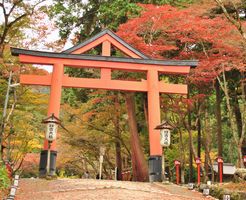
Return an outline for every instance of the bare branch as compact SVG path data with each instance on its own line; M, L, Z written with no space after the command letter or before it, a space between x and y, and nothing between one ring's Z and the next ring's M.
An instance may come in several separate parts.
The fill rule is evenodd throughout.
M18 165L14 170L14 174L19 170L22 165L26 154L22 157L22 158Z
M18 4L22 2L22 0L20 0L16 2L14 0L14 3L9 12L7 15L9 16L13 11Z
M27 13L26 13L22 15L16 18L16 19L9 23L7 28L9 29L16 23L20 21L20 20L28 15Z

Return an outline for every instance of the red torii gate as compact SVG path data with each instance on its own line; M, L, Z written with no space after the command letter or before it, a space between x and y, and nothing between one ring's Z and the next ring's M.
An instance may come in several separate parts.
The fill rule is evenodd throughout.
M53 113L57 117L59 117L61 95L62 87L89 88L115 90L148 92L148 121L149 125L150 161L150 174L157 173L156 180L160 180L161 174L158 174L161 167L161 161L162 149L160 145L160 135L159 130L155 130L155 127L160 124L160 106L159 93L164 93L187 94L187 85L173 84L169 84L159 81L159 74L189 74L190 68L197 65L198 61L174 60L154 60L149 58L128 44L111 31L106 29L93 37L61 53L47 52L27 50L15 48L11 48L12 55L19 56L20 63L34 64L53 65L53 74L44 76L36 75L20 75L20 83L27 85L35 85L50 86L50 96L48 110L48 117ZM101 79L67 77L69 76L64 75L64 66L76 68L97 68L101 70ZM135 81L111 80L111 70L124 70L138 72L147 72L147 80ZM44 148L41 153L40 164L40 176L46 175L47 154L48 146L48 142L46 139L44 143ZM56 143L54 140L51 145L50 175L55 175L56 151ZM99 45L102 44L102 56L83 55L81 54ZM111 57L111 45L122 51L127 57Z

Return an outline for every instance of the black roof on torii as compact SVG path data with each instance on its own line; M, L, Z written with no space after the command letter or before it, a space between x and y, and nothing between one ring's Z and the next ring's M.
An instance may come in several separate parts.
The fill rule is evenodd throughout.
M48 52L40 51L30 50L15 48L11 48L12 55L17 56L20 54L27 55L44 57L57 58L65 58L79 60L88 60L103 61L124 62L128 63L147 64L156 65L177 66L187 66L196 67L198 63L198 60L163 60L151 59L131 58L120 57L100 56L90 55L74 54L62 53Z
M60 53L31 50L22 49L18 48L11 48L11 51L12 55L17 56L20 54L27 55L44 57L57 58L66 58L78 60L88 60L103 61L124 62L128 63L147 64L156 65L177 66L185 66L196 67L198 64L198 60L167 60L151 59L127 43L113 32L107 29L106 29L85 41L74 46ZM109 35L116 40L128 49L130 50L141 57L142 58L117 57L105 56L90 55L80 54L71 54L72 52L77 50L86 45L107 34Z

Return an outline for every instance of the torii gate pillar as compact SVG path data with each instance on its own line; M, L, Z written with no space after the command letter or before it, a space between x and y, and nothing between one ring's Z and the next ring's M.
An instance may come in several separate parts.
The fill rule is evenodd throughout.
M150 148L149 167L149 178L151 182L157 181L161 181L162 179L162 149L160 145L160 131L155 129L156 126L160 124L161 121L160 116L160 104L159 87L158 82L159 84L158 71L154 70L150 70L147 72L148 90L148 117L149 139Z
M54 64L53 67L50 90L50 95L48 109L48 115L49 117L52 113L53 114L57 117L59 117L60 105L62 89L62 80L64 72L64 66L61 64ZM39 173L40 177L42 177L46 176L47 172L47 165L48 145L48 140L45 139L44 143L44 147L41 153L39 169ZM50 171L49 169L50 174L48 175L54 176L56 173L56 158L57 154L56 147L56 141L51 142L50 151Z
M150 153L151 156L159 155L158 156L162 155L162 149L160 145L160 134L158 130L155 130L155 127L160 124L160 102L159 91L159 87L158 82L159 84L158 75L158 71L154 70L149 70L147 75L148 87L148 117L149 133Z

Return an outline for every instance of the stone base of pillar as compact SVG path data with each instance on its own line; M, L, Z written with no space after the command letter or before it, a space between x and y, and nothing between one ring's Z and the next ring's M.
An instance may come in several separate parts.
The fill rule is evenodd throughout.
M45 150L41 151L40 157L39 172L39 177L43 177L52 176L56 176L56 163L57 151L55 151L51 150L50 153L50 167L49 174L47 174L47 164L48 150Z
M161 182L162 180L162 160L161 156L150 156L149 159L149 181L152 182Z

